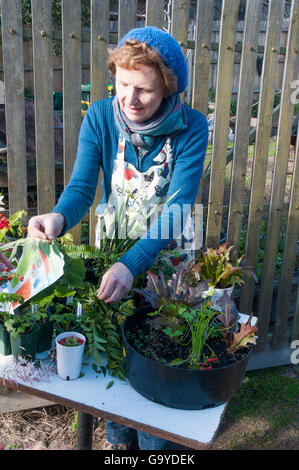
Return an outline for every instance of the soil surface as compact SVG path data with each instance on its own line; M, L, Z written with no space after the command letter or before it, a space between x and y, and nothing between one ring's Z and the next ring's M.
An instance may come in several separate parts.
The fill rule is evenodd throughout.
M173 338L164 333L165 326L159 316L153 318L144 316L142 320L138 316L138 323L129 324L125 330L128 341L135 350L141 354L149 358L160 362L164 364L168 364L177 359L186 361L176 367L185 368L192 368L189 360L191 344L191 339L190 334L178 338ZM248 352L248 348L244 347L237 350L233 353L228 353L224 338L218 335L217 337L209 339L204 347L200 360L201 362L196 361L193 368L208 369L214 369L232 364L242 359Z

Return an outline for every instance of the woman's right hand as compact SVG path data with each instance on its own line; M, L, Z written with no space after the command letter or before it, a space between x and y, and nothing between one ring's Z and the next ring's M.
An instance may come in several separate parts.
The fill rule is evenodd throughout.
M33 239L52 240L60 234L64 228L65 220L64 216L60 213L49 213L46 214L35 216L30 219L28 225L28 233L29 237Z

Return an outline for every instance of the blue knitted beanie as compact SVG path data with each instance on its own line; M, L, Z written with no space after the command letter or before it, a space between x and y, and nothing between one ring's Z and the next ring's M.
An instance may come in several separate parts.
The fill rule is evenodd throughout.
M159 53L165 64L165 65L171 69L177 78L177 82L178 88L177 93L180 93L184 91L187 85L187 65L185 57L178 42L168 33L156 27L149 26L147 27L135 28L128 32L121 40L118 44L117 48L124 44L125 40L133 39L141 42L145 42Z

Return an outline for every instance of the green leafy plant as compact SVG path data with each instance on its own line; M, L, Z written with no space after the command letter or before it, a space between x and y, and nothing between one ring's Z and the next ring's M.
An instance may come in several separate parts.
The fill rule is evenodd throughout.
M194 286L187 285L186 281L190 276L190 265L185 271L180 264L178 271L168 282L162 273L157 276L150 272L147 273L148 279L146 289L136 289L137 292L143 295L153 308L153 312L148 313L148 317L153 317L150 328L163 333L172 341L178 345L189 348L188 357L178 357L170 362L169 366L179 366L187 362L190 369L209 369L213 367L212 362L220 363L210 344L210 339L219 338L220 343L224 341L228 353L232 354L241 347L248 347L251 343L255 343L254 334L258 327L245 326L239 323L239 315L235 303L231 300L226 292L217 301L214 306L210 298L203 298L202 294L208 289L208 282L197 281ZM142 333L133 333L132 340L139 350L138 339ZM160 360L152 352L150 357ZM146 348L142 343L142 349Z
M16 238L22 238L26 235L26 230L22 223L22 219L27 213L23 210L19 210L7 218L5 215L0 214L0 242L6 242L7 240L6 235L8 234ZM0 211L4 206L3 202L4 196L0 194Z
M266 239L267 239L267 221L263 220L261 224L260 231L259 246L257 254L257 264L256 273L258 282L261 280L262 276L264 259ZM276 260L275 272L275 276L278 278L280 276L282 264L285 238L286 229L287 221L287 217L282 216L281 221L281 226L278 241ZM245 252L246 246L247 228L242 226L240 237L239 252L239 256ZM299 267L299 262L297 261L295 265L295 270L298 271Z
M186 330L186 321L190 317L192 309L200 306L204 301L201 295L208 287L207 283L198 283L196 287L192 287L187 285L184 280L185 272L181 263L176 273L172 275L171 279L167 280L161 270L158 276L148 270L147 275L148 281L145 289L135 289L136 292L141 294L152 306L156 310L148 315L156 317L153 322L153 328L160 329L174 341L182 341L185 336Z
M189 368L193 369L197 369L201 366L201 362L205 363L205 359L203 356L204 347L208 348L212 356L215 356L214 351L210 347L207 342L209 338L220 334L218 323L214 321L218 312L209 307L207 302L204 302L201 308L193 310L193 318L187 322L191 333L191 346L188 360L189 362Z
M49 319L54 320L54 324L60 329L65 331L72 330L77 328L81 328L81 326L85 319L85 315L77 316L77 312L78 300L74 300L68 305L60 304L58 303L54 303L52 308L50 307L52 311L49 315Z
M164 314L169 317L176 316L177 306L184 305L198 306L203 300L201 296L203 292L207 290L208 286L207 282L198 282L194 287L186 284L185 279L188 273L183 267L181 263L176 273L172 275L171 280L166 280L164 273L160 271L158 276L150 271L147 271L147 284L145 289L135 289L136 292L144 296L144 297L152 306L155 309L162 307Z
M66 336L66 337L59 340L59 344L60 344L66 347L74 347L82 345L84 341L82 339L75 336Z
M27 309L29 310L22 312L22 314L11 314L8 319L4 322L4 324L7 330L10 334L12 339L16 339L20 335L28 334L33 331L36 327L40 316L36 311L33 316L31 309Z
M54 25L61 26L62 22L61 0L52 0L52 20ZM31 0L22 0L22 20L23 24L28 25L32 23ZM90 26L90 0L81 0L81 16L82 26Z
M237 285L245 284L245 275L252 276L257 283L256 275L245 264L244 259L244 255L237 259L232 254L234 247L225 242L216 249L214 248L207 248L204 250L198 250L195 258L190 264L188 276L188 282L192 285L196 285L197 282L202 281L208 282L209 287L218 288L225 288Z
M93 367L97 372L99 368L105 374L107 369L109 374L124 379L125 375L123 364L121 335L119 325L128 314L132 314L134 310L134 303L130 300L123 302L121 306L111 304L109 305L97 298L97 288L90 283L87 289L81 292L80 301L86 314L86 318L82 326L83 333L86 337L87 341L85 350L86 356L90 355L93 359Z
M11 305L15 302L19 302L21 305L24 301L24 298L21 296L17 294L4 292L0 292L0 304L2 308L0 312L0 316L1 314L3 315L7 313L11 312Z

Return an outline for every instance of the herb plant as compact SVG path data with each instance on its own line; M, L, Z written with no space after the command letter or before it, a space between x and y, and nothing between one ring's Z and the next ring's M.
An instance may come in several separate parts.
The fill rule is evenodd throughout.
M60 344L67 347L74 347L82 345L84 342L82 339L75 336L66 336L66 337L59 340L59 344Z
M214 320L216 316L215 310L209 308L207 302L205 302L200 309L193 310L194 317L188 321L188 325L191 333L191 343L189 359L189 368L194 369L198 369L202 360L203 362L203 352L205 346L209 349L212 356L215 356L214 351L210 347L207 342L210 337L218 335L220 333L218 324Z

